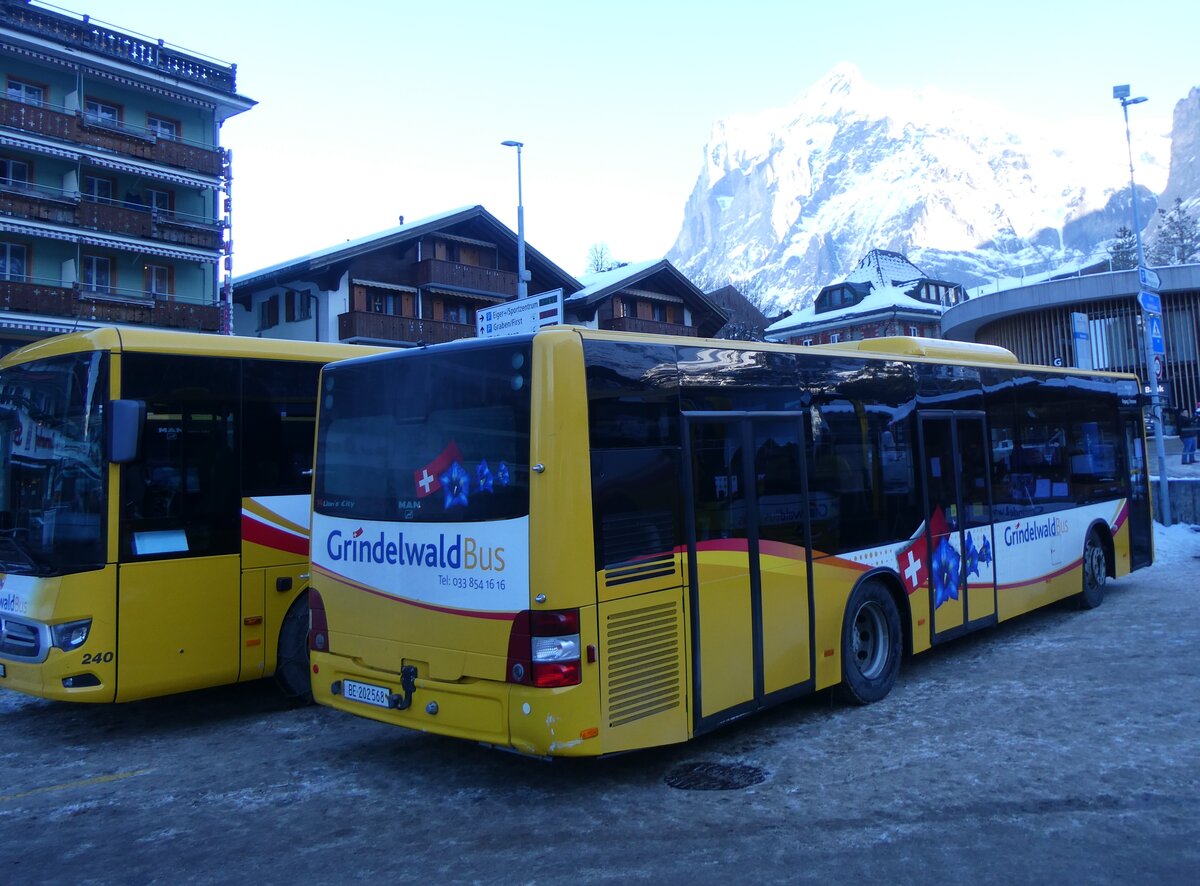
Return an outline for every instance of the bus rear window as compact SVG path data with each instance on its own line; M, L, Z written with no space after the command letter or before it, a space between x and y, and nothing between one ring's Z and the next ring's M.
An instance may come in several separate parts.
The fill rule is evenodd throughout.
M529 388L530 348L528 340L507 345L439 352L424 350L403 352L327 368L323 377L315 486L314 509L321 514L377 520L428 522L467 522L505 519L528 515L530 393Z

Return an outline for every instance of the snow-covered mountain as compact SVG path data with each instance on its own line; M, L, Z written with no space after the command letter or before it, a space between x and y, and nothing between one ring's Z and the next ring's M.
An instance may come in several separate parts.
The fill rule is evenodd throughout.
M842 63L786 107L753 117L718 121L707 148L705 164L686 207L682 229L667 258L705 290L732 283L769 314L809 304L820 287L844 277L871 248L901 252L931 276L971 286L1025 269L1029 273L1103 254L1102 244L1130 219L1128 169L1122 138L1118 153L1097 151L1095 145L1113 142L1115 124L1095 133L1076 123L1070 131L1053 133L985 106L940 93L885 90L865 81L853 65ZM1167 177L1168 137L1141 140L1136 160L1141 218L1149 221Z

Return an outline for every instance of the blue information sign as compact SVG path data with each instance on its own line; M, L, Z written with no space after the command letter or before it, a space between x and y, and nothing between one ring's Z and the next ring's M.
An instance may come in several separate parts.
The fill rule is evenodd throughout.
M1149 292L1144 290L1139 292L1138 301L1144 311L1148 314L1152 314L1156 315L1161 314L1161 297L1156 293Z
M1158 355L1165 355L1165 351L1162 322L1161 317L1155 315L1151 315L1147 318L1148 328L1148 332L1150 337L1152 353Z

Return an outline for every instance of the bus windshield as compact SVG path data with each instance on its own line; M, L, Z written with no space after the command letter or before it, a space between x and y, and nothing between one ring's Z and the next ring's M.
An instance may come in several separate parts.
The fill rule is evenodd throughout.
M0 572L46 576L102 567L105 560L103 520L107 471L103 459L103 400L105 395L107 362L103 354L95 351L47 358L4 368L0 373Z
M421 349L326 368L322 388L314 510L323 515L374 520L431 523L491 521L526 516L529 511L530 344L525 340L488 347L460 348L440 352Z

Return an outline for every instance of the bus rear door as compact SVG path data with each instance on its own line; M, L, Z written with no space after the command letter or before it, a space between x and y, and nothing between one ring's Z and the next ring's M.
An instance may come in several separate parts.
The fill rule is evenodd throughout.
M801 415L718 416L694 414L685 418L685 483L696 731L700 731L812 687L812 604L809 555L805 543L802 424Z

